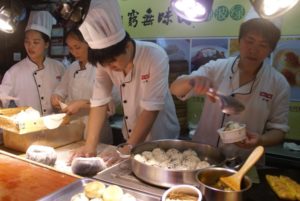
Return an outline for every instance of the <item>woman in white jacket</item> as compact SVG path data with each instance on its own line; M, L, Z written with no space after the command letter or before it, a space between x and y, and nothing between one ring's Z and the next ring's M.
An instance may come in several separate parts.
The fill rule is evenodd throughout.
M15 102L17 106L29 106L40 112L41 115L51 114L53 111L50 101L51 94L60 81L64 72L64 68L62 63L46 56L46 51L49 46L52 26L55 22L55 20L48 11L32 11L29 18L27 26L25 30L25 36L24 45L27 53L27 57L14 65L5 73L2 82L2 89L6 89L2 93L16 98ZM9 100L2 100L3 107L9 107Z
M70 115L74 115L82 117L85 124L87 123L89 108L90 110L90 99L92 95L93 89L93 85L95 80L96 72L96 67L88 63L88 45L85 41L81 33L78 29L71 29L66 36L66 43L72 56L74 56L76 60L68 67L62 79L62 80L56 88L51 98L51 102L54 107L63 111ZM113 140L112 136L112 132L107 120L106 119L105 128L102 132L100 142L108 144L112 144ZM111 101L109 114L114 114L114 105ZM66 105L62 104L64 101Z

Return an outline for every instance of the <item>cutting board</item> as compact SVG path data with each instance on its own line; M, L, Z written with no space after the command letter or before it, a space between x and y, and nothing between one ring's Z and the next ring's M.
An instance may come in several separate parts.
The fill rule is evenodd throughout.
M45 196L79 179L75 176L74 176L56 171L53 169L30 162L29 161L2 151L0 151L0 201L33 201Z

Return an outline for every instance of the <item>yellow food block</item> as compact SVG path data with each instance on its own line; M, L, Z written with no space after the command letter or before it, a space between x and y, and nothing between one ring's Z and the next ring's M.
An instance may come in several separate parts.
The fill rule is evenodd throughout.
M280 199L299 201L300 201L300 186L297 182L286 176L280 175L281 176L266 175L266 179L272 189Z

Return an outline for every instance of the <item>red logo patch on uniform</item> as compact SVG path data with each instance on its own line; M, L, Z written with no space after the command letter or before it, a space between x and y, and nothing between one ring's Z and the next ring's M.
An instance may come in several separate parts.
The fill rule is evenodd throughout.
M264 98L268 100L271 100L273 96L273 94L268 93L264 92L260 92L260 94L259 95Z
M150 74L144 74L146 75L141 75L141 80L146 80L150 78Z

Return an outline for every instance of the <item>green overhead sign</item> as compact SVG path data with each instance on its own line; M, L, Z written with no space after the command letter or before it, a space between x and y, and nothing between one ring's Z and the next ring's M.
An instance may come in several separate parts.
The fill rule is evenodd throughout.
M171 9L170 4L170 0L119 0L122 12L123 23L127 31L135 38L153 38L162 37L175 38L212 37L237 36L239 27L244 20L251 6L249 1L245 0L214 0L212 11L209 18L206 22L189 22L177 16ZM283 35L300 35L300 25L297 21L300 17L300 5L299 3L283 17L282 32Z

